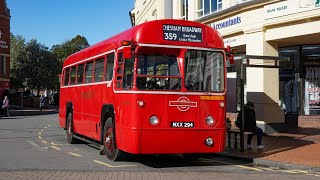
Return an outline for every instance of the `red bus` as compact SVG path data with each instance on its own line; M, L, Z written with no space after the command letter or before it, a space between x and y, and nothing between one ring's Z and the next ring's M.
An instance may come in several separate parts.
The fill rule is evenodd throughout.
M108 159L115 160L122 159L124 154L172 154L195 155L199 153L206 153L223 152L225 144L226 61L226 55L223 40L215 29L200 23L181 20L155 20L134 27L97 44L76 53L68 57L63 64L60 98L59 122L61 127L66 129L68 143L74 143L78 137L85 137L100 143L101 150L106 154Z

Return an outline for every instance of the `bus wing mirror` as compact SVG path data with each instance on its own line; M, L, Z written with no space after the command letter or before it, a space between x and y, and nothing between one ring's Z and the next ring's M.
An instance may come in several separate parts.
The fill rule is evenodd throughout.
M124 47L123 50L123 57L126 59L130 59L132 56L131 48L129 45L128 47Z

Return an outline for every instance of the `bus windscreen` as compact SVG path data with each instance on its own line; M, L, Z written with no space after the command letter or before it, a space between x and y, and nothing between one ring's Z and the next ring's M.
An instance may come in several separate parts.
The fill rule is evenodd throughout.
M221 52L206 51L194 50L190 50L186 52L185 63L185 86L187 90L191 91L195 91L222 92L224 89L224 58Z
M164 55L156 54L158 55L138 55L138 61L137 84L137 88L143 90L181 90L181 78L177 58L176 56L172 56Z

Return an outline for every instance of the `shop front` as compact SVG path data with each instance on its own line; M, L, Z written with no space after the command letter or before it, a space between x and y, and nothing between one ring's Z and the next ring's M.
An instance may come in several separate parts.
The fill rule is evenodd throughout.
M284 112L288 113L304 115L320 115L320 45L314 44L316 45L303 45L287 47L279 48L279 55L282 56L290 57L290 62L282 62L280 70L280 105Z
M210 25L219 31L224 38L225 46L230 46L236 49L239 55L278 56L289 57L290 61L280 61L280 69L270 69L248 68L246 73L247 79L245 87L246 99L256 103L257 119L258 123L262 126L266 133L272 133L276 129L281 129L280 124L288 124L291 126L297 126L297 122L298 116L307 116L320 117L320 29L314 27L320 27L320 2L314 1L286 0L288 1L264 1L259 4L255 4L250 8L247 3L245 7L238 6L228 11L220 12L219 16L203 19L203 23ZM230 79L236 78L235 67L230 67L228 72L229 82L236 82ZM231 94L228 98L231 102L235 102L234 98ZM236 112L233 104L231 112ZM235 86L228 84L228 89Z

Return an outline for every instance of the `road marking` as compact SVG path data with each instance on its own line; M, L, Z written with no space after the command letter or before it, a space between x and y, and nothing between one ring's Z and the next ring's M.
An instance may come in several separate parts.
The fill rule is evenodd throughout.
M46 144L47 144L47 142L43 140L41 141Z
M92 160L97 163L111 168L122 167L133 167L137 165L116 165L116 166L106 163L96 160Z
M40 139L42 139L42 137L40 136L37 137Z
M71 152L67 152L70 154L78 157L82 156L82 155Z
M47 129L47 127L44 127L44 129Z
M43 129L39 130L42 132L43 132Z
M48 149L48 147L41 147L37 144L35 142L31 141L28 140L27 142L33 146L34 146L41 149Z
M200 158L207 161L219 162L218 163L229 165L234 165L234 166L246 169L248 169L256 171L261 171L259 172L264 171L258 168L256 168L240 165L238 165L234 164L221 161L209 159Z
M260 167L258 168L270 171L282 172L294 174L301 173L294 170L288 170L274 169L268 168Z
M38 135L41 135L43 133L39 132Z
M50 146L53 148L59 151L60 150L62 149L59 148L54 146Z
M69 144L58 144L51 142L53 143L49 143L52 145L57 145L55 146L64 145L71 145Z

